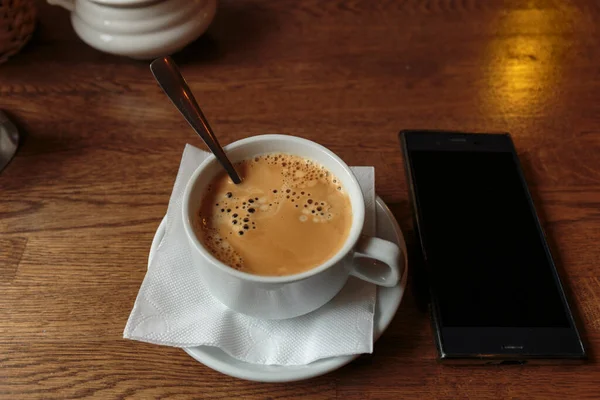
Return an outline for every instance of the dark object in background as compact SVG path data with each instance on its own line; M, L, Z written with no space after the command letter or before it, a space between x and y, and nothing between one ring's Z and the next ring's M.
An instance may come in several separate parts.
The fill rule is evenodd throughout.
M19 52L24 45L29 41L35 29L37 11L33 0L2 0L0 3L0 65L11 56Z
M582 362L586 355L526 183L511 139L508 134L472 134L424 131L402 131L400 137L405 161L415 225L418 254L422 255L431 297L430 306L440 361L459 363L494 363L521 364L527 362Z
M16 127L8 118L5 113L0 110L0 173L15 155L19 142L19 134Z

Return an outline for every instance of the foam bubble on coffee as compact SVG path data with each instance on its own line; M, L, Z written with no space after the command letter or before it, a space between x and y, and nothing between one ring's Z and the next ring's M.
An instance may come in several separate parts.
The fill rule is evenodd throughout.
M243 178L242 184L235 185L223 172L212 181L203 199L199 214L200 226L197 233L207 249L217 258L231 267L248 272L263 275L287 275L315 267L337 252L345 240L351 223L351 208L349 199L338 179L319 163L293 155L276 153L259 156L236 164L236 168Z

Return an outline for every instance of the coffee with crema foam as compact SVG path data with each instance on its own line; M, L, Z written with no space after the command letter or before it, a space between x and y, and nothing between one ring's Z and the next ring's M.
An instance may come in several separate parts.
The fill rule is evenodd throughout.
M292 155L276 153L263 155L234 165L244 181L236 186L225 173L221 173L212 181L203 197L196 224L196 233L206 249L215 257L232 268L252 274L270 276L284 276L304 272L320 265L332 257L340 250L347 238L352 224L352 210L349 197L338 179L324 167L310 160Z

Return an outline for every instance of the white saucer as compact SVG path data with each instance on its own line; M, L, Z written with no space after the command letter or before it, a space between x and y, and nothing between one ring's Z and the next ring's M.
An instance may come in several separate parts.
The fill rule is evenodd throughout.
M242 379L264 382L287 382L307 379L322 375L337 369L349 363L360 355L341 356L318 360L305 366L285 366L252 364L237 360L216 347L199 346L184 349L189 355L201 363L221 373ZM381 198L376 197L376 222L377 232L376 236L396 243L401 247L404 258L404 269L400 283L392 288L378 287L375 316L374 317L374 339L377 340L386 329L393 318L400 304L406 287L408 266L406 254L406 246L404 237L393 215ZM164 235L166 227L166 219L163 219L156 232L151 246L149 259L151 259Z

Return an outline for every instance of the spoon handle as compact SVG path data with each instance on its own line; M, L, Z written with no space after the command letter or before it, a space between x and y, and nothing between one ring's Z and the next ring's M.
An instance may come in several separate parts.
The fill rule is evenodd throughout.
M235 184L241 183L241 179L224 152L206 119L196 101L193 94L174 61L168 56L153 61L150 65L150 69L158 83L165 93L191 126L202 139L224 168Z

